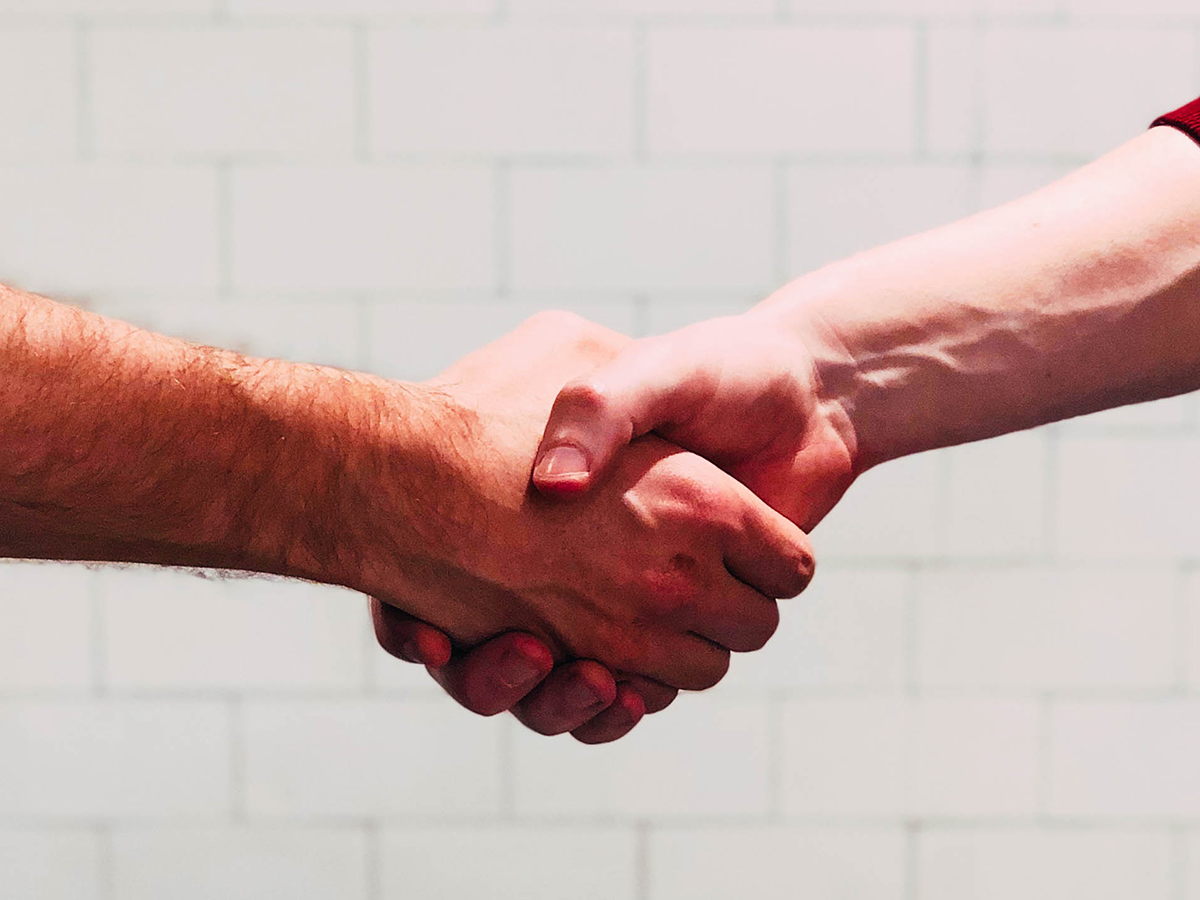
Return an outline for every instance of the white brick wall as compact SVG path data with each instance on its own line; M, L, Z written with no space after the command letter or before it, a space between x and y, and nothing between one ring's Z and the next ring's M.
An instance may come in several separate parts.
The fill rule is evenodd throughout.
M997 900L1020 897L1024 900L1058 900L1065 897L1086 897L1090 900L1123 900L1130 897L1164 900L1178 896L1171 873L1173 848L1169 833L1096 829L1078 830L1014 828L954 830L938 827L920 836L918 863L920 896L929 900Z
M188 827L163 829L121 828L113 834L111 853L113 894L125 900L151 900L168 896L180 900L209 900L218 896L227 900L251 900L267 896L314 900L365 900L369 895L368 837L352 829L326 828L224 827Z
M613 827L435 827L388 829L380 843L382 864L381 895L386 900L400 900L411 897L448 897L459 898L507 896L524 900L557 900L566 893L579 900L633 900L637 895L637 849L635 836L630 830ZM537 864L513 866L513 859L523 859Z
M656 165L645 167L620 166L518 169L512 179L513 228L512 243L514 287L524 290L610 290L647 291L669 289L765 291L772 278L772 176L767 166ZM654 239L666 229L673 233L668 245Z
M251 815L271 817L339 817L372 816L433 818L494 815L500 802L499 721L475 721L443 699L416 701L321 700L305 701L256 701L245 705L241 718L246 806Z
M714 154L777 155L811 153L905 152L914 148L915 36L911 28L695 28L655 31L650 37L648 85L649 144L653 153L672 156Z
M379 153L540 155L577 154L611 157L629 155L633 142L633 35L625 28L408 29L385 31L374 35L370 49L372 147Z
M814 535L820 570L811 592L784 605L778 637L761 654L735 658L728 682L706 696L685 696L618 744L597 749L531 735L507 719L480 720L452 706L419 668L403 666L376 649L360 596L316 586L74 566L2 565L0 577L0 898L134 900L153 897L441 898L574 896L634 900L797 896L846 900L1200 899L1200 526L1200 408L1191 396L1092 416L1055 427L902 461L868 474ZM631 335L743 310L794 273L1037 189L1200 92L1200 5L1177 0L0 0L0 278L171 334L245 351L424 379L543 308L565 308Z
M76 117L74 111L78 79L73 33L67 28L19 28L0 31L0 118L6 125L0 133L0 158L57 159L72 157L77 149ZM31 72L37 72L37 78L30 77Z
M177 29L134 27L96 29L88 47L92 70L91 91L97 153L107 157L281 156L312 153L348 157L354 142L354 70L350 29L255 27L240 28L191 26Z
M752 897L773 900L798 897L853 897L862 900L891 900L902 895L904 884L904 847L900 829L851 828L795 829L786 828L674 829L653 833L650 846L651 865L649 898L693 898L697 900L722 900L733 897Z
M100 860L101 856L97 834L82 830L54 830L6 828L0 831L0 895L16 898L37 898L41 900L101 900Z

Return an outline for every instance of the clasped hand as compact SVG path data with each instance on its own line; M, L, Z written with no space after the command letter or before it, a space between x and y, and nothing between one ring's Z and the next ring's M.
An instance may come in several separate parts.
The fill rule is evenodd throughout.
M457 413L446 431L451 449L445 486L456 498L438 509L453 552L423 572L407 574L394 593L371 601L375 630L382 647L401 659L420 663L465 707L486 716L508 709L541 734L570 732L586 743L622 737L646 713L664 709L681 689L704 689L721 680L731 653L761 649L778 625L777 599L798 595L812 578L813 557L806 533L850 484L853 461L835 417L821 408L798 349L750 316L716 320L668 336L635 342L567 313L538 315L507 336L461 361L424 387L445 397Z

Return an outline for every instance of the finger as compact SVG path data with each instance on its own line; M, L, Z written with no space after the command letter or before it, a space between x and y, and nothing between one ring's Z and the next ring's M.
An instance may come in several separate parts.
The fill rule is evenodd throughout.
M377 641L386 652L401 660L437 668L448 663L451 657L451 643L447 635L432 626L374 598L370 598L370 608Z
M617 696L613 704L583 725L571 732L573 737L584 744L600 744L614 741L624 736L637 725L647 712L643 699L633 687L627 684L620 684L618 688Z
M666 709L676 698L679 693L677 689L653 680L635 675L623 673L617 676L619 685L624 684L637 691L644 703L646 714L654 714Z
M691 625L691 631L734 652L751 652L761 649L775 633L779 623L779 610L776 601L743 583L731 574L727 574L718 588L702 600Z
M620 670L637 674L678 690L702 691L711 688L725 676L729 668L730 650L696 634L654 631L630 637L627 653L617 666Z
M541 492L560 497L583 493L609 469L619 450L640 436L669 421L676 411L689 409L695 397L705 392L701 373L685 372L680 356L670 353L670 344L652 339L636 342L609 363L563 387L556 398L535 459L533 483Z
M454 658L442 668L429 670L432 677L460 704L479 715L490 716L512 708L544 679L552 671L554 664L551 651L534 636L522 633L508 633L494 638Z
M514 714L524 725L541 734L550 735L562 734L580 727L612 704L618 695L618 687L614 676L601 664L588 660L580 660L559 666L524 700L513 709Z
M739 526L732 530L724 551L726 567L734 577L770 598L789 598L799 595L811 581L815 568L815 560L809 537L793 523L769 507L741 485L736 486L744 501L744 512Z

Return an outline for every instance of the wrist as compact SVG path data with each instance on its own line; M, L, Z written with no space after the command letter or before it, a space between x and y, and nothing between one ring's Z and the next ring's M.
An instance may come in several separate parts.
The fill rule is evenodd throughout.
M306 365L280 372L280 385L265 387L269 403L283 404L280 413L287 425L287 438L280 453L274 508L262 518L268 523L255 552L271 566L273 560L282 574L341 585L395 601L403 592L396 587L409 569L436 566L445 528L445 508L452 504L445 465L460 419L450 398L420 385L387 381L367 374Z

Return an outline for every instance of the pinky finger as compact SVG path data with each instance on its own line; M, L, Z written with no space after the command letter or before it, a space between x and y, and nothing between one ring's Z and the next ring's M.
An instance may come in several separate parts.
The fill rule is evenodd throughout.
M615 741L625 736L639 723L646 713L645 703L638 691L628 684L618 684L617 696L612 705L572 732L574 738L584 744L600 744Z
M377 640L381 647L392 656L407 662L424 665L435 669L446 665L451 659L451 643L447 635L438 629L374 598L370 598L370 610Z

